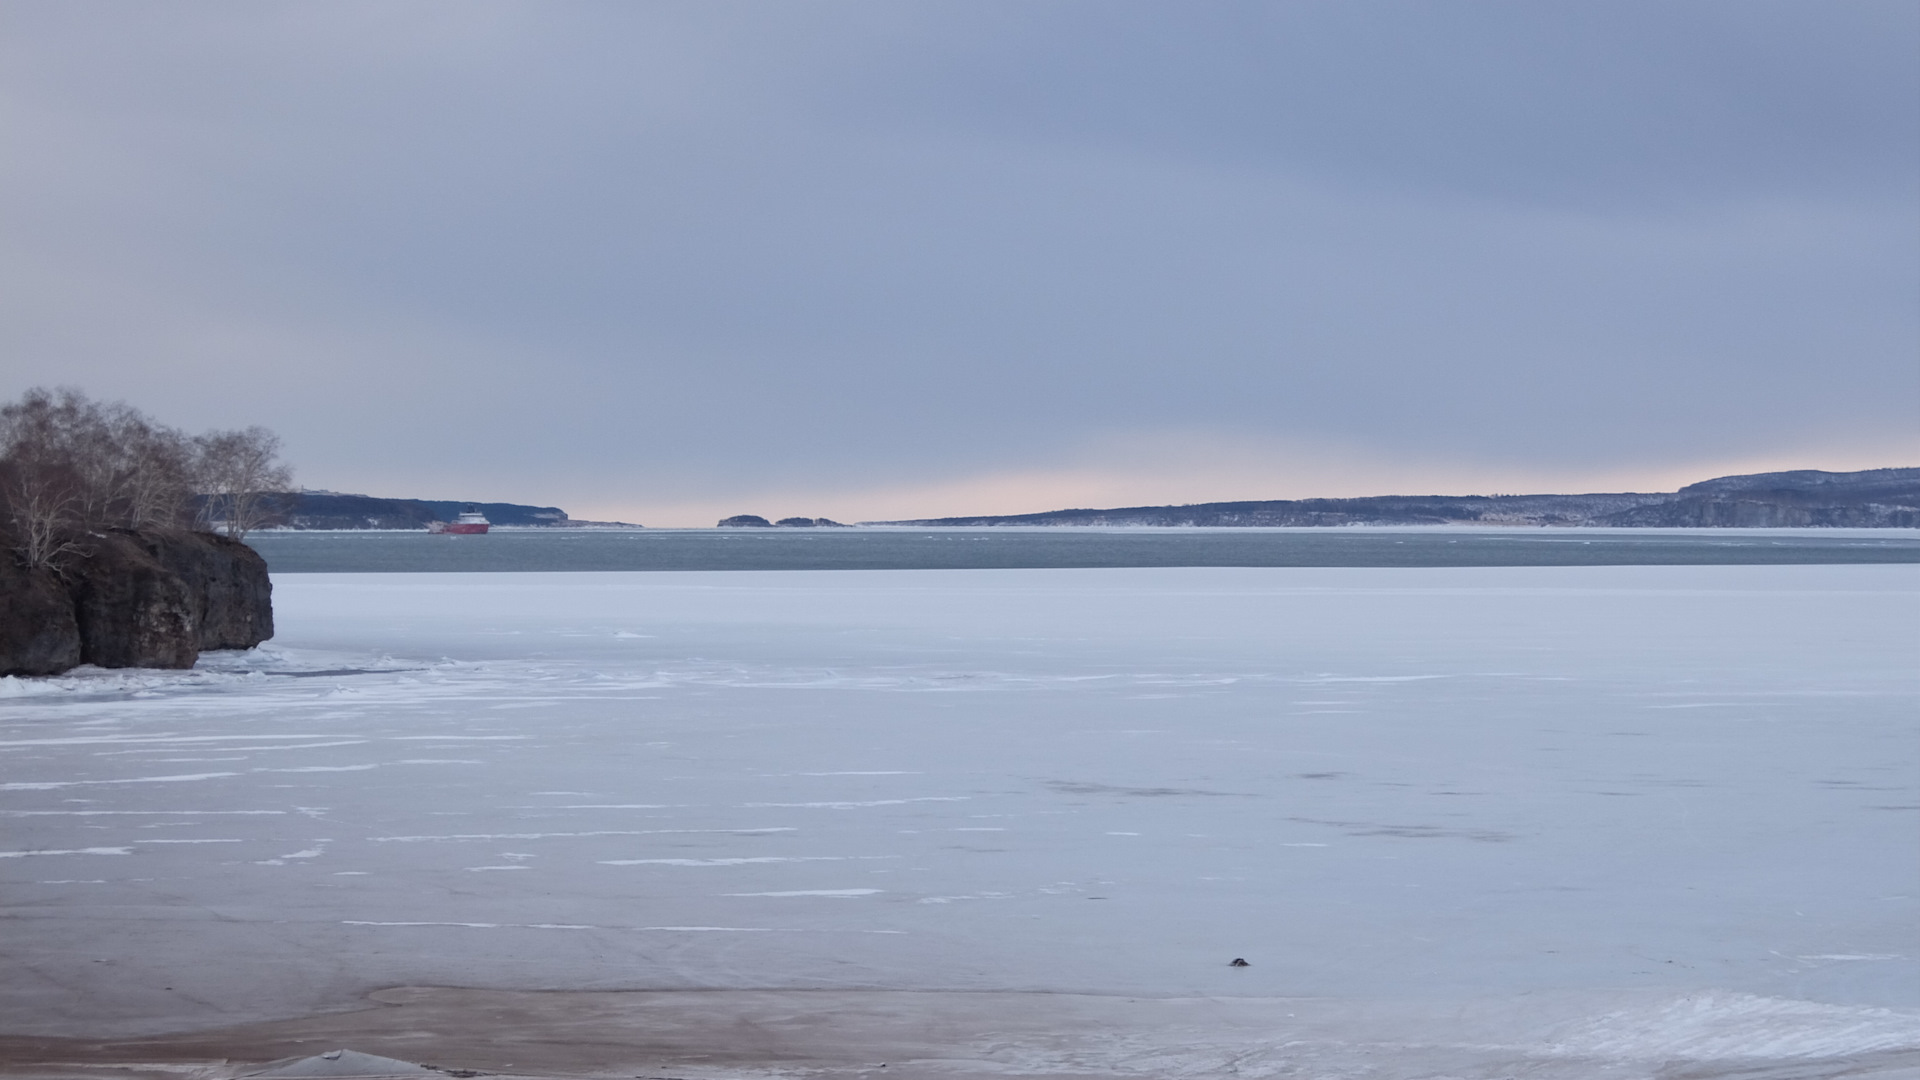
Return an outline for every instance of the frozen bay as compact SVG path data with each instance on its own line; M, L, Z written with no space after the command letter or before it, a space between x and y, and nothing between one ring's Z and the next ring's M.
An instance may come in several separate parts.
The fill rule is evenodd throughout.
M275 574L280 637L257 653L210 655L195 672L98 672L0 684L0 877L6 897L6 1034L99 1036L182 1031L352 1008L371 990L406 985L494 990L951 991L1236 1002L1242 1075L1284 1075L1288 1039L1336 1063L1342 1046L1428 1042L1543 1060L1781 1062L1920 1053L1920 864L1913 856L1920 770L1920 568L1910 565L1106 569L681 573ZM1092 1060L1072 1075L1210 1075L1204 1051L1178 1068ZM1036 1049L1007 1069L1065 1069Z
M425 530L259 531L248 538L276 573L407 572L988 569L1164 567L1399 567L1920 563L1920 529L1771 529L1529 528L1452 525L1380 527L929 527L657 529L501 528L483 538L428 534Z

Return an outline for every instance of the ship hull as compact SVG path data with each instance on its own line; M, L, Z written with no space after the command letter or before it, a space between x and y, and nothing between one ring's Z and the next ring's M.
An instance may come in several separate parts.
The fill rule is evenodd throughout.
M483 523L453 523L431 522L428 527L430 533L449 535L468 535L485 534L489 531L490 525Z

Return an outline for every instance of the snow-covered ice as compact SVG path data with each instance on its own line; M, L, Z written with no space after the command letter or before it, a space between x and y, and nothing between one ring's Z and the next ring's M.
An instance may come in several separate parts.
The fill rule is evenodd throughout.
M1344 1041L1432 1039L1555 1060L1796 1060L1920 1052L1920 764L1920 566L1812 566L283 575L275 580L280 639L252 653L209 654L193 672L83 670L54 680L0 680L0 875L6 900L4 1032L100 1035L177 1030L339 1009L374 988L1004 991L1226 1001L1302 1027L1294 1042L1335 1063ZM1155 1076L1154 1035L1138 1033L1000 1061L1016 1073L1110 1059ZM1290 1075L1271 1031L1233 1053L1244 1075ZM1185 1047L1227 1043L1181 1027Z

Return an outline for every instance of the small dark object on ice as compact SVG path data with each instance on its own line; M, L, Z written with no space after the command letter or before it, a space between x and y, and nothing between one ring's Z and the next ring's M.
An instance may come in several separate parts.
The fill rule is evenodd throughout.
M1230 962L1229 966L1233 967L1242 968L1250 966L1249 962L1242 958L1235 958Z

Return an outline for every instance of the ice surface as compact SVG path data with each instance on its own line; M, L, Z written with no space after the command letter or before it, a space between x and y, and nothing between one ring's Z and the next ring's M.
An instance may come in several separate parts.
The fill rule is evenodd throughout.
M285 1062L273 1063L262 1071L247 1073L247 1077L272 1078L345 1077L361 1078L418 1076L435 1077L446 1075L410 1062L342 1049Z
M1780 1059L1920 1051L1920 861L1914 858L1920 719L1920 566L1840 566L282 575L275 580L280 639L255 652L209 654L194 672L85 670L0 688L0 876L7 902L5 1031L99 1035L180 1029L339 1008L376 986L1034 991L1169 998L1332 1000L1432 1016L1554 996L1554 1023L1489 1023L1483 1042L1600 1059Z

